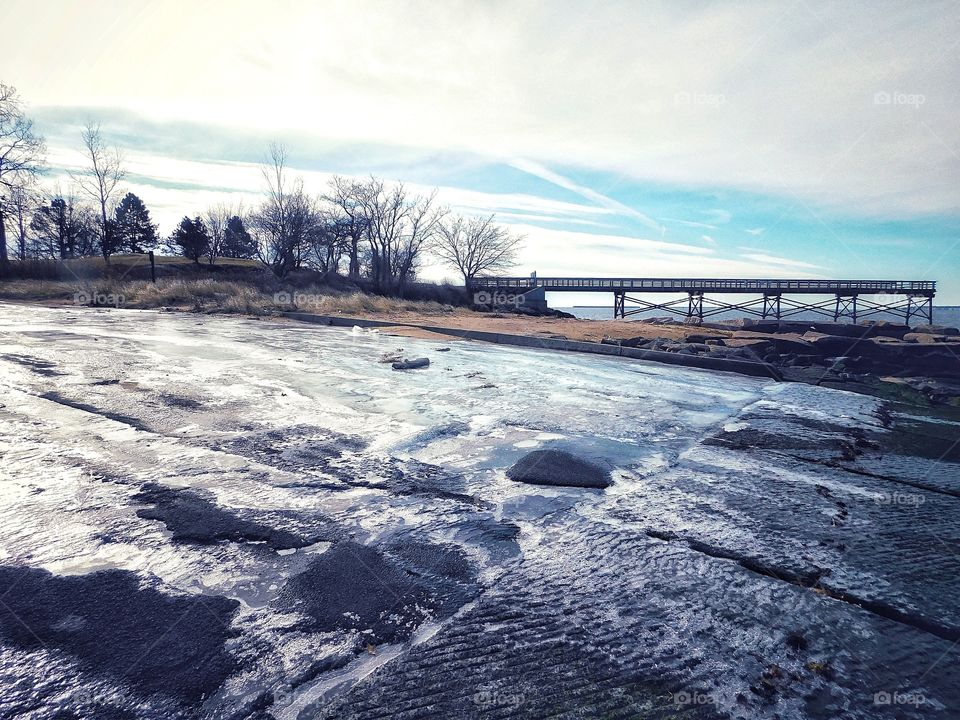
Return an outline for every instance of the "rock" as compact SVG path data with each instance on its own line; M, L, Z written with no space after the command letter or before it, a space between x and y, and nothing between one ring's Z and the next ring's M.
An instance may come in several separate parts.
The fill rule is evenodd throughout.
M401 362L403 359L402 353L402 349L398 349L397 351L385 353L379 357L378 362L383 364Z
M528 454L515 463L506 473L508 478L515 481L538 485L597 488L606 488L612 483L610 471L600 466L583 460L568 452L559 450L537 450Z
M810 354L815 352L815 348L809 341L798 335L793 333L787 335L781 334L767 334L759 333L752 331L737 331L733 333L733 338L740 339L745 339L762 340L770 344L775 351L782 354L794 353L799 354Z
M737 356L753 359L761 358L773 350L773 345L767 340L761 340L745 338L730 338L726 341L726 347L742 351Z
M866 344L875 345L872 341L865 339L852 338L848 336L828 335L822 335L818 333L807 333L803 336L803 340L810 342L815 349L821 354L830 356L845 355L860 351L861 346Z
M717 338L718 339L707 339L704 341L706 345L711 346L718 346L722 347L726 345L725 340Z
M943 334L936 334L924 332L912 332L904 335L903 340L907 342L925 344L932 344L940 342L948 342L952 339L950 336Z
M424 368L428 367L430 364L429 358L415 358L417 359L399 361L392 364L392 368L395 370L404 370Z
M451 348L447 347L442 347L440 348L436 348L436 352L449 352Z
M887 321L877 321L870 320L866 321L861 321L859 325L872 328L872 336L877 337L885 337L901 339L910 329L908 326Z
M722 345L723 336L710 335L699 333L693 333L687 335L685 338L686 342L691 343L699 343L703 344L720 341Z
M937 325L920 325L913 328L913 333L924 333L936 335L941 335L955 337L960 335L960 329L952 327Z

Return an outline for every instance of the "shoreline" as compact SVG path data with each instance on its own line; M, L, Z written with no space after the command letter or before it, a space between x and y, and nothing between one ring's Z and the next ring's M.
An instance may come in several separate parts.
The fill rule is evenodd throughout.
M960 338L906 332L908 328L880 323L881 332L893 332L896 337L871 336L871 325L796 322L790 325L811 328L807 333L772 331L762 323L696 325L488 313L439 305L406 309L412 304L397 300L395 310L311 312L296 308L274 310L176 305L128 308L197 314L248 316L345 327L375 326L390 334L443 341L464 339L556 351L569 351L628 358L721 372L729 372L840 389L912 405L960 407ZM907 362L928 362L925 358L942 358L958 367L929 375L906 366L869 364L871 352L885 357L904 352ZM60 308L74 304L45 298L0 298L0 302ZM923 337L908 343L901 339L909 334ZM811 330L815 327L844 335L834 335Z

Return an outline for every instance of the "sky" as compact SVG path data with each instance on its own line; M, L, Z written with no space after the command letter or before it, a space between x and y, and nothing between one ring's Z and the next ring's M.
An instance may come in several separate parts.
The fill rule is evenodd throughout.
M5 34L0 81L17 87L49 146L50 183L69 184L68 170L80 166L80 132L87 121L101 122L105 138L123 149L128 172L124 187L141 195L166 234L181 217L221 201L256 206L262 184L258 167L272 141L286 144L291 165L312 192L321 193L331 174L377 175L425 192L437 187L439 200L456 212L494 214L526 238L514 273L546 275L923 279L939 281L938 304L960 304L960 6L957 2L662 2L384 2L242 2L2 0L0 24L19 31ZM425 278L453 277L452 271L428 264Z

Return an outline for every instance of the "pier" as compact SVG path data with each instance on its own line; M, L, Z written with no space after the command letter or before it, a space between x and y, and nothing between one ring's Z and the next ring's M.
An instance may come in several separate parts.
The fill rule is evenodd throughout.
M489 293L493 299L501 295L517 297L534 291L551 292L600 292L613 294L615 319L657 310L681 314L699 320L725 312L738 311L751 316L780 319L806 312L830 317L835 321L857 322L882 313L902 318L908 326L913 318L921 318L929 324L933 324L933 301L936 291L936 281L885 280L754 279L538 277L534 274L527 277L488 276L475 278L470 285L471 291ZM743 302L730 302L707 295L745 295ZM658 294L679 294L684 296L660 303L650 297Z

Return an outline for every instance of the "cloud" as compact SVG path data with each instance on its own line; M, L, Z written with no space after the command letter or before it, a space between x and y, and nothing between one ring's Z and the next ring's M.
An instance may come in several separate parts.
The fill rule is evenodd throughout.
M812 263L755 252L746 252L741 256L746 260L778 269L789 268L801 269L807 271L824 271L823 267Z
M701 222L678 219L670 218L663 218L664 221L674 223L680 224L685 226L701 228L715 230L719 229L717 225Z
M708 235L703 235L702 234L701 239L705 242L712 245L716 243L715 239L712 237Z
M760 237L763 233L766 228L759 227L755 228L745 229L744 232L753 236Z
M646 226L663 234L665 228L654 219L639 211L569 179L538 164L528 160L514 159L509 164L515 168L571 191L599 205L636 220Z
M425 2L273 3L258 1L122 3L100 0L75 3L4 0L4 25L39 30L6 34L3 75L34 105L75 105L126 108L159 120L194 120L230 128L313 135L334 142L385 143L500 158L517 157L542 168L588 168L665 186L724 188L783 195L820 208L867 217L960 213L960 129L955 77L957 4L881 2L819 3L601 3L586 13L572 0L534 0L521 6L456 0L440 5ZM635 209L637 222L660 222L649 213ZM552 179L563 182L576 175L565 170ZM891 103L876 103L877 93L888 93ZM893 101L900 96L924 102Z

